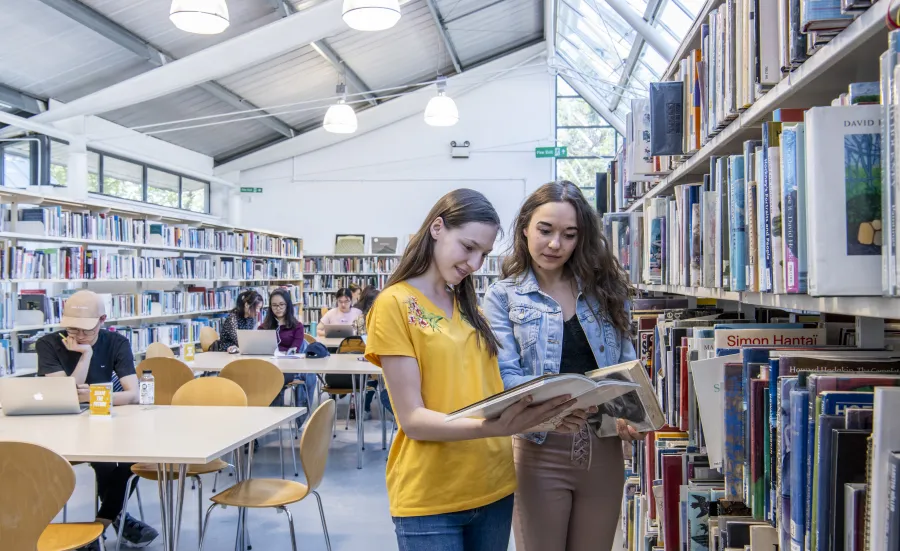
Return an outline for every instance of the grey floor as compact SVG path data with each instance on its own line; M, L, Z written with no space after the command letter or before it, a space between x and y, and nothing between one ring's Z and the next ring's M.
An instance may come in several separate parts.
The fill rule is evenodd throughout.
M349 430L344 430L342 420L346 415L346 399L339 402L338 433L331 446L325 478L320 488L333 551L368 550L388 551L397 549L385 486L386 451L381 450L380 420L366 422L366 447L361 471L357 469L356 434L352 420ZM272 510L250 510L248 523L253 549L261 551L291 551L287 517ZM288 507L294 518L299 550L322 551L326 548L315 500L311 497ZM68 506L68 520L72 522L93 520L94 478L92 469L86 465L76 466L77 486ZM212 514L204 550L215 551L234 549L236 510L216 508ZM260 442L261 447L254 455L253 476L258 477L281 477L277 436L269 435ZM196 550L198 546L197 491L186 490L179 550ZM142 481L140 485L145 521L159 527L159 501L156 482ZM204 511L209 504L213 480L213 475L203 475ZM303 474L294 479L289 453L285 452L286 477L303 482ZM106 542L108 551L115 550L115 536L109 528ZM220 475L217 491L232 483L233 477ZM137 501L132 496L128 511L138 518ZM151 551L163 550L161 538L144 549ZM618 536L613 549L622 549ZM61 513L55 521L61 521ZM514 550L512 540L509 549Z

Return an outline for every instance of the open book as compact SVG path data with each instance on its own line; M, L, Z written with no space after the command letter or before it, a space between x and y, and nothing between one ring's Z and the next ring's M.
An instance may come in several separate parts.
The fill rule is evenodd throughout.
M497 418L507 407L529 395L533 397L535 405L568 393L576 401L561 414L533 428L528 432L553 431L570 411L598 405L599 411L592 421L599 421L599 426L594 426L599 437L616 435L615 419L623 418L639 432L655 430L664 425L664 417L641 362L633 361L589 372L584 375L572 374L556 374L544 375L473 404L455 412L447 414L445 421L471 417L490 419Z

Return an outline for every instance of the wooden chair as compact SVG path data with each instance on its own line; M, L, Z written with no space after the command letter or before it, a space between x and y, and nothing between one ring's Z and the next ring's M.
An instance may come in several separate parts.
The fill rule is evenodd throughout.
M352 404L353 386L350 375L341 375L327 374L321 379L323 385L320 392L335 396L351 396L351 404L348 408L345 430L349 430L350 411ZM365 343L361 337L355 336L345 338L341 341L336 353L341 354L365 354ZM357 417L364 414L361 412L357 412ZM356 389L363 392L366 389Z
M178 389L195 378L192 370L182 361L173 357L152 357L144 360L135 368L139 380L145 371L151 371L154 378L154 405L171 405L173 396Z
M356 336L347 337L342 340L337 350L337 354L365 354L366 345L362 337Z
M306 343L310 344L318 341L316 339L312 334L308 333L305 333L304 335L304 339Z
M207 352L215 341L219 340L219 335L214 328L207 326L201 327L200 336L200 344L202 352Z
M156 358L160 357L165 358L174 358L176 357L172 349L168 346L160 342L154 342L149 345L145 353L145 358Z
M4 514L0 515L0 549L10 551L67 551L84 546L100 538L103 531L103 526L100 522L55 524L49 524L63 507L75 488L75 474L69 462L51 450L32 444L17 442L0 442L0 500L0 509Z
M246 394L238 384L230 380L216 377L194 379L180 386L171 398L171 405L182 406L223 406L246 407L248 403ZM200 475L220 471L230 465L221 459L216 459L208 463L196 465L189 465L186 473L196 484L198 488L198 536L202 533L203 527L202 507L203 499L203 489ZM137 477L148 480L157 481L158 477L157 465L150 463L139 463L131 467L133 475L129 481L127 487L136 482ZM116 551L120 549L124 524L121 522L116 545ZM127 511L128 497L127 491L122 511Z
M333 400L327 400L317 408L310 418L300 442L300 453L302 466L307 484L288 480L251 478L236 484L211 498L212 503L206 513L204 527L208 527L210 514L217 505L250 508L275 508L284 511L288 517L293 551L297 550L293 519L287 506L300 501L311 495L316 497L325 537L326 548L331 551L330 539L328 533L321 498L317 490L324 476L331 439L329 435L335 412L335 404ZM205 530L201 537L200 551L206 534Z
M279 393L285 392L284 373L275 365L265 360L247 358L234 361L228 364L221 370L219 377L229 379L240 385L247 395L249 407L265 407L270 406ZM284 477L284 439L283 434L279 433L281 453L282 477ZM296 474L296 459L294 455L295 472ZM279 431L284 428L280 426Z

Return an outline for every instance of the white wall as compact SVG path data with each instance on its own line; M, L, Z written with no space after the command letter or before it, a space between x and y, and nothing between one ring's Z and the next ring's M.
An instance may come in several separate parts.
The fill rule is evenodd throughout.
M240 185L264 188L263 194L246 194L242 197L241 224L263 226L303 237L306 253L327 253L333 251L335 234L365 233L368 248L370 236L399 236L401 245L419 226L435 201L448 191L466 186L483 192L495 206L506 230L526 195L553 177L553 159L535 159L534 147L554 145L554 77L531 67L517 70L456 98L461 120L454 128L436 128L425 125L421 113L360 136L281 162L241 172ZM471 142L469 159L451 159L450 141Z

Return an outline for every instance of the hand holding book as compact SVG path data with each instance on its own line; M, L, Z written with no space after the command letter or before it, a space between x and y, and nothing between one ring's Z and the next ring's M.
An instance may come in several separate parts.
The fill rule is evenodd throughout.
M510 436L524 432L532 427L546 422L566 412L575 402L568 394L550 399L537 404L533 404L534 400L533 396L529 395L515 402L504 410L496 417L486 420L484 427L490 436Z

